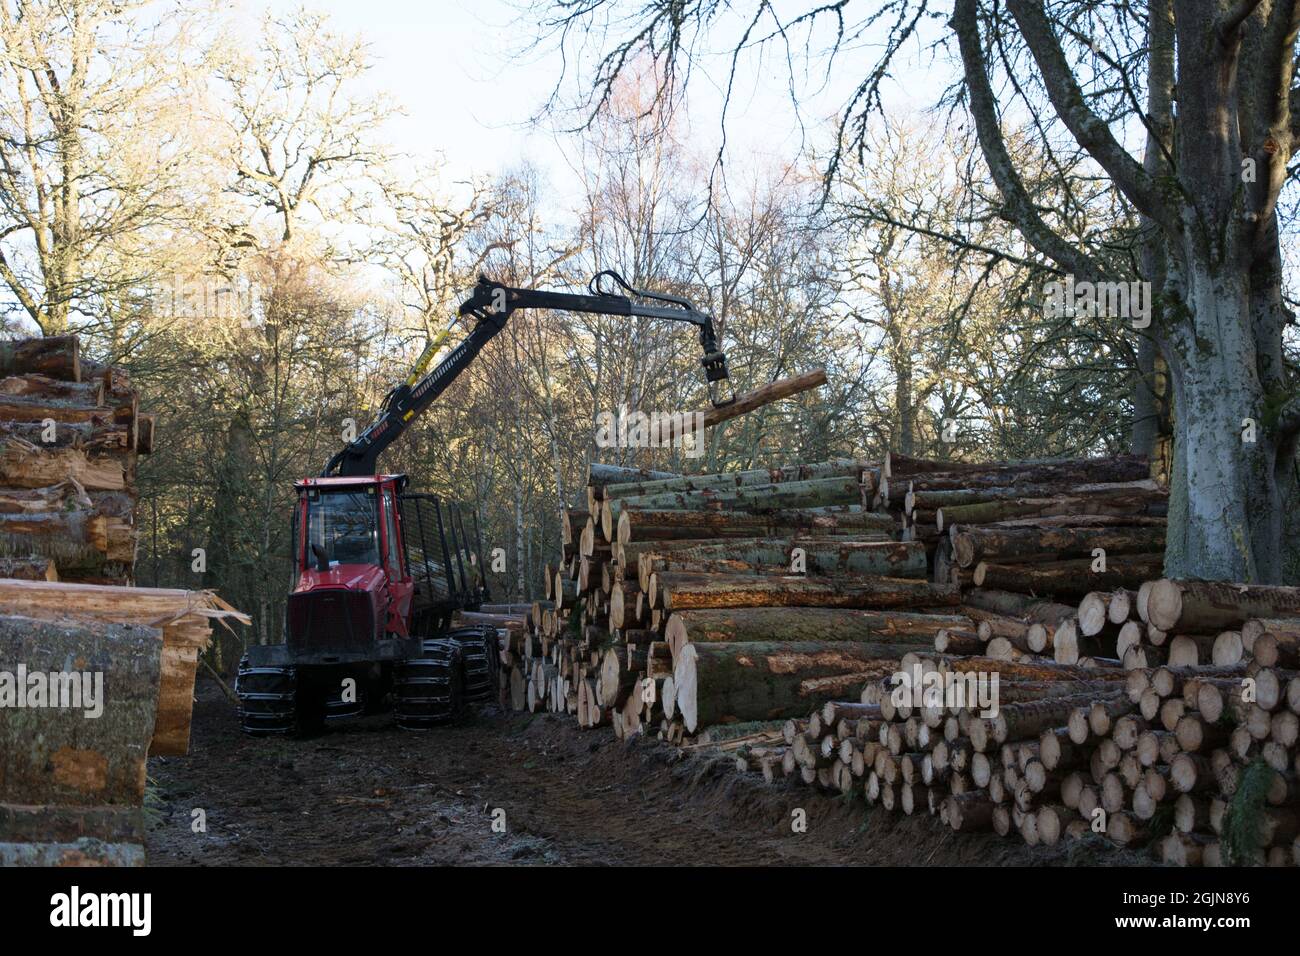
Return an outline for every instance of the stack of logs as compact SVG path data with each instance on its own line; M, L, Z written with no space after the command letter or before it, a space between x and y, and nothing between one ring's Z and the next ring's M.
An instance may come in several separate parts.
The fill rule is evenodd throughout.
M152 450L154 418L138 413L138 399L125 373L119 368L99 366L82 358L75 335L0 342L0 577L121 585L131 583L136 552L135 477L137 456Z
M860 792L889 809L936 814L957 831L990 829L1037 844L1100 831L1120 845L1149 847L1166 861L1184 864L1300 862L1297 733L1300 704L1300 590L1160 580L1166 491L1146 477L1146 461L1131 457L956 465L891 455L880 465L850 460L693 478L593 465L585 504L564 514L564 561L503 645L503 699L516 708L573 714L583 727L610 725L620 737L649 732L682 745L708 745L734 753L738 767L839 792ZM896 694L900 672L921 688L916 698ZM969 690L966 701L933 697L935 687ZM997 675L996 714L986 697Z
M1199 645L1247 644L1243 657L1230 664L1144 666L1131 656L1126 667L1100 658L1082 667L1039 659L1001 660L992 658L914 655L902 663L911 683L884 682L866 687L859 700L827 703L806 719L787 721L781 741L762 740L738 748L738 767L762 771L769 780L787 776L834 791L852 792L861 786L868 802L911 814L931 812L957 831L991 829L1003 835L1014 832L1031 845L1099 832L1119 846L1148 847L1165 862L1179 865L1300 864L1300 676L1300 589L1160 579L1141 587L1142 600L1127 603L1133 625L1191 638ZM939 692L975 675L998 677L996 714L987 708L987 696L945 697Z
M853 459L689 477L596 465L591 469L586 506L564 515L565 562L548 577L549 594L530 609L526 630L514 635L503 657L510 701L515 708L572 713L583 727L610 725L620 737L647 730L676 741L713 725L788 717L893 671L904 653L930 643L937 628L971 623L951 612L959 597L956 584L929 582L924 544L897 540L900 529L895 517L871 509L880 466Z
M146 756L187 753L198 654L208 645L213 622L247 624L249 619L209 592L0 579L0 865L137 865L144 862Z

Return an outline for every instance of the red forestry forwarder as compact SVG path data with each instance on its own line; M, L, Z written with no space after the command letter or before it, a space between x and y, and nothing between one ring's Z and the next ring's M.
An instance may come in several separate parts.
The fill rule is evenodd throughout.
M422 728L457 718L467 702L488 699L496 686L499 657L495 628L450 626L457 610L476 609L489 598L476 554L482 550L475 521L472 547L459 506L407 491L407 475L378 473L378 457L465 370L517 309L544 309L682 321L698 327L711 402L718 407L732 401L725 355L719 351L712 320L683 298L634 289L612 270L594 276L587 295L515 288L482 278L457 312L476 321L466 338L426 375L425 371L440 342L430 342L407 380L389 393L376 420L329 461L320 477L298 480L292 532L294 586L287 600L283 644L253 646L241 661L236 685L242 729L252 735L314 733L328 720L394 708L399 727Z

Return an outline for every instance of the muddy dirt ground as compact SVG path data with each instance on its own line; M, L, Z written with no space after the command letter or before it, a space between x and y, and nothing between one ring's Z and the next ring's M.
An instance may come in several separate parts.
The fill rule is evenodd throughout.
M503 715L489 707L452 726L421 733L397 731L388 715L339 724L314 740L252 739L239 733L233 708L213 682L199 680L189 756L150 759L151 821L147 850L151 865L614 865L663 864L762 865L1033 865L1149 863L1145 857L1112 851L1098 836L1048 849L986 834L958 836L932 818L907 818L793 785L766 785L758 774L738 774L729 758L685 754L654 739L619 742L609 730L580 731L572 720L546 715ZM806 810L807 832L792 832L792 810ZM207 832L192 832L195 809L204 810Z

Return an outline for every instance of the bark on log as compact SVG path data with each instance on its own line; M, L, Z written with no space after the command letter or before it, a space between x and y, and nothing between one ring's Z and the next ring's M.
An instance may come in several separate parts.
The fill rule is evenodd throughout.
M629 543L642 541L713 538L767 537L790 532L812 532L824 534L841 534L861 531L892 532L897 530L897 523L891 516L868 512L831 514L820 514L807 511L788 511L762 515L728 511L640 510L622 512L618 522L617 541L625 546Z
M1152 584L1147 599L1147 610L1149 621L1164 632L1197 633L1238 629L1252 618L1300 617L1300 587L1253 585L1220 582L1161 579Z
M773 720L803 715L829 701L845 698L845 678L860 685L893 673L907 648L903 646L868 643L783 642L687 644L678 655L674 668L677 707L688 733L712 724L751 720Z
M56 804L78 806L141 805L144 795L146 759L158 701L163 634L155 627L97 622L47 621L15 615L0 616L0 804ZM72 699L73 686L58 675L42 701L31 698L37 684L49 684L49 674L70 675L77 673L77 686L88 680L91 698ZM86 719L97 707L103 709L94 719ZM56 697L63 706L50 706ZM17 686L20 675L27 686Z
M1068 496L1028 499L1011 499L938 509L935 514L935 525L940 532L953 525L985 524L1020 517L1064 515L1163 515L1168 495L1164 490L1135 489L1112 495L1082 496Z
M0 485L16 488L43 488L73 479L87 491L123 491L129 489L125 459L97 456L91 457L83 450L71 447L47 449L10 434L0 445Z
M45 620L75 619L161 627L163 639L161 681L150 753L158 755L182 755L187 753L197 654L209 644L211 619L234 620L247 625L251 620L208 591L100 586L0 579L0 606L10 612Z
M870 608L908 608L956 605L961 599L957 585L937 584L917 579L867 578L854 580L838 578L816 578L788 575L702 575L666 572L658 576L662 607L669 611L703 608L784 606Z
M663 511L668 510L726 510L751 513L765 513L777 510L804 509L841 505L865 506L871 488L857 478L849 477L749 486L722 492L709 491L665 492L642 496L603 500L601 507L601 529L607 539L615 539L618 519L627 510Z
M1106 571L1092 571L1092 559L1071 560L1038 564L1004 565L981 562L976 568L973 579L976 586L1077 598L1081 598L1093 590L1121 587L1136 587L1145 579L1160 573L1163 563L1163 555L1120 555L1107 557Z
M682 477L676 473L598 463L593 462L589 468L587 486L598 489L599 495L607 485L624 483L678 478Z
M1082 459L1068 458L1051 458L978 463L966 463L915 458L892 452L887 452L883 467L885 476L891 478L903 475L925 476L926 480L933 480L937 473L955 477L964 476L967 481L981 473L1000 473L1034 476L1023 480L1041 480L1041 476L1079 475L1083 480L1100 481L1119 481L1138 480L1149 476L1149 465L1145 456L1123 455L1107 458Z
M0 341L0 376L36 374L71 382L81 382L81 366L78 337L72 335L53 337Z
M26 558L0 558L0 578L35 580L57 581L59 576L53 560L47 557L28 557Z
M967 484L957 488L927 490L915 489L908 492L904 500L904 511L908 514L918 511L927 512L992 502L1022 499L1038 499L1066 497L1103 498L1123 497L1130 492L1160 492L1161 486L1153 480L1146 479L1141 481L1089 483L1066 481L1043 483L1018 483L1006 486L973 487Z
M921 648L928 643L936 628L969 626L969 621L961 616L849 609L765 607L676 611L668 618L664 637L675 656L686 643L809 641L836 642L840 641L898 643Z
M712 406L701 413L704 427L713 427L723 422L740 416L777 401L824 385L827 380L825 370L818 369L797 376L768 383L737 397L725 406ZM697 420L695 413L682 416L682 421L692 423ZM675 438L669 428L667 436ZM662 434L660 440L666 440Z
M955 526L951 537L955 559L960 567L972 567L982 560L1004 563L1026 563L1031 560L1055 561L1070 558L1091 557L1094 548L1104 548L1108 554L1153 553L1163 552L1166 531L1163 527L1081 528L1007 528L995 526L975 527Z
M729 491L748 486L831 478L847 478L860 479L864 471L871 467L869 463L853 459L834 459L827 462L772 468L689 476L659 480L606 485L602 498L608 499L650 495L666 492L680 492L710 490L718 492Z
M764 539L740 539L732 541L676 542L670 550L656 551L652 543L625 546L637 549L638 577L644 591L649 589L649 574L654 571L679 569L675 565L701 561L731 560L793 572L794 548L801 549L805 573L816 575L866 574L893 577L924 577L926 569L926 551L921 543L861 541L826 538Z

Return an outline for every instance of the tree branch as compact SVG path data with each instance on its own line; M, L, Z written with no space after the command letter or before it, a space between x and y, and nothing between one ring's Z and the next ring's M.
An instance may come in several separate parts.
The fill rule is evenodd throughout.
M1008 6L1042 75L1045 88L1058 115L1083 148L1109 173L1117 188L1141 212L1173 234L1178 230L1178 221L1158 198L1154 182L1141 165L1115 138L1106 122L1090 109L1040 2L1033 0L1008 0Z
M1090 258L1051 229L1036 210L1007 150L998 119L995 98L988 78L976 16L977 0L956 0L951 25L958 38L968 92L970 108L982 150L993 178L1002 196L1009 216L1030 243L1068 272L1081 279L1095 279L1101 272Z
M1222 14L1215 25L1216 33L1225 44L1260 4L1261 0L1238 0L1235 6Z

